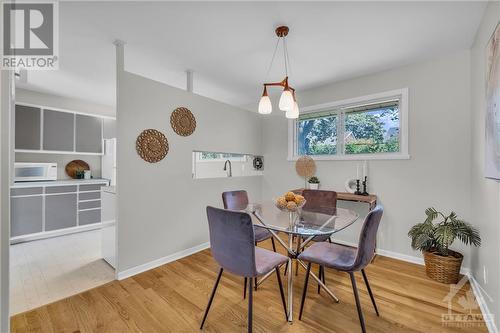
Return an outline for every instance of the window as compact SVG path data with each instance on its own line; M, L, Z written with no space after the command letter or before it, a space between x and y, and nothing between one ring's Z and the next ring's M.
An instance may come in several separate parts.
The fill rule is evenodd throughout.
M289 159L295 159L302 155L310 155L317 159L400 159L409 158L407 147L407 88L402 90L394 91L307 108L305 108L297 120L290 121L289 136Z

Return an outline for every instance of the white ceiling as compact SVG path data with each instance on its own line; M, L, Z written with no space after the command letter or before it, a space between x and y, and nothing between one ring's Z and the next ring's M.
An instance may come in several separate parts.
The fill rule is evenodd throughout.
M485 8L485 2L323 2L319 3L281 2L270 3L260 2L179 3L165 2L60 2L60 69L56 71L32 71L28 73L28 84L17 84L28 89L87 100L108 105L115 105L115 68L113 40L117 38L126 41L126 69L181 88L185 88L185 69L195 70L194 89L196 93L234 105L256 108L276 40L273 29L280 24L289 25L288 48L291 64L291 84L300 91L327 83L380 71L470 47ZM278 57L268 80L281 80L283 76L283 57Z

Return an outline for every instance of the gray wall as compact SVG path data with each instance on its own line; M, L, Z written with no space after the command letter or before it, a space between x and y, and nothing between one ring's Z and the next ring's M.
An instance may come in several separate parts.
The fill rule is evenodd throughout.
M117 154L118 176L118 217L119 221L118 234L118 271L122 272L135 266L208 242L208 229L205 209L206 205L221 206L221 191L246 188L252 200L260 201L261 187L260 177L223 178L192 180L192 151L197 150L257 154L261 154L261 127L258 115L142 77L126 72L119 72L118 77L117 100L117 133L118 149ZM141 131L150 128L154 128L164 133L169 141L170 150L166 158L158 163L151 164L142 160L136 152L135 145L136 139ZM172 111L180 105L189 108L196 117L197 125L195 133L188 137L179 137L171 128L169 118Z
M495 314L497 321L500 316L500 258L499 254L500 230L500 184L499 180L486 179L484 175L485 131L485 112L486 108L485 97L486 45L500 19L500 2L491 2L485 11L485 15L480 26L471 52L472 68L471 74L472 128L472 156L471 160L472 166L471 180L472 222L480 228L483 242L481 248L473 249L471 267L473 275L489 296L497 302L490 301L489 297L485 297L490 311Z
M97 104L82 100L71 98L36 92L24 89L16 88L16 102L26 103L63 109L113 117L115 116L115 110L113 107ZM72 160L79 159L86 161L89 165L94 177L101 177L101 156L83 155L59 154L20 153L15 153L15 162L52 162L58 164L58 179L69 179L65 172L65 165Z
M369 160L369 191L378 195L380 203L386 207L378 238L378 248L400 255L420 257L420 253L412 250L407 233L411 226L424 220L426 208L432 206L445 211L455 210L461 217L470 220L470 124L470 58L468 50L426 62L325 86L301 93L299 97L302 107L408 87L409 91L409 148L410 160ZM266 163L263 187L263 198L271 198L289 189L303 186L304 182L296 174L293 162L287 160L287 122L282 114L263 120L264 156ZM317 161L317 175L320 179L322 188L343 191L346 179L355 177L357 161ZM334 236L343 241L356 242L361 222L354 226ZM342 204L358 210L363 216L368 212L365 204ZM468 266L467 256L463 265ZM466 256L469 251L462 249Z

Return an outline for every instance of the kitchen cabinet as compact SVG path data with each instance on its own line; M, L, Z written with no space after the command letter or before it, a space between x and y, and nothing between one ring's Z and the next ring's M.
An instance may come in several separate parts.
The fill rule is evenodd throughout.
M76 154L99 155L103 155L103 138L112 138L116 137L116 120L112 118L105 118L95 115L88 115L70 111L54 110L47 108L28 105L16 104L15 115L16 115L15 124L15 152L32 152L41 153L46 152L50 153L59 152L63 153L70 152Z
M44 109L43 112L43 150L56 151L68 151L70 152L74 150L74 121L75 114Z
M76 134L75 138L76 142L76 151L80 152L93 153L102 153L102 135L103 131L102 129L103 123L101 118L86 115L76 114L75 126Z
M25 234L29 234L41 232L43 231L43 195L34 195L36 196L16 197L11 197L11 236L13 237Z
M39 183L21 183L14 185L11 189L11 242L15 243L25 241L49 237L79 231L101 228L101 187L108 185L108 180L70 180L68 181L55 181Z
M47 195L45 199L45 231L55 230L73 227L77 226L77 193L70 193L68 194Z
M16 105L15 110L15 149L20 149L39 150L41 147L41 108L20 105Z

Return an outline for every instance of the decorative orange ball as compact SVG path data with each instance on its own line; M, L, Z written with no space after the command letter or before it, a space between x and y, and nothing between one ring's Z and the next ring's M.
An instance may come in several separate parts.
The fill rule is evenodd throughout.
M287 206L287 202L285 198L285 197L282 196L278 198L276 202L277 206L281 209L285 209Z
M290 211L295 211L297 208L297 204L293 201L289 201L287 204L287 209Z
M295 199L295 194L292 192L287 192L285 195L285 199L288 201L294 201Z
M304 202L305 198L301 195L296 195L295 198L295 200L294 200L297 205L299 205Z

